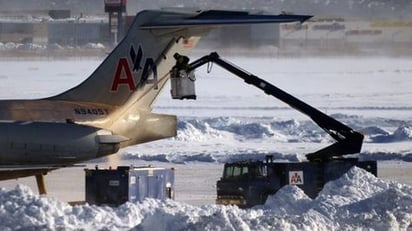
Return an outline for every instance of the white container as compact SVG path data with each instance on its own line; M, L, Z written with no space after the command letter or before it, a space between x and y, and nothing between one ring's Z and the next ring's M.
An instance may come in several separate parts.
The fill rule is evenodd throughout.
M184 70L180 70L174 69L171 73L171 91L172 99L182 99L180 100L187 99L196 99L195 86L195 76L193 71L189 73L188 73Z

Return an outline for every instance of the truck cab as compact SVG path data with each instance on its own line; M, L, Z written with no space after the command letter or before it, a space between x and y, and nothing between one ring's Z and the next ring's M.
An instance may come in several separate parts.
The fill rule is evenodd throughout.
M266 201L267 195L272 194L280 187L279 180L269 177L267 165L262 161L240 161L242 162L228 163L224 165L223 175L217 183L217 204L222 204L226 205L233 204L243 208L258 204L262 204Z

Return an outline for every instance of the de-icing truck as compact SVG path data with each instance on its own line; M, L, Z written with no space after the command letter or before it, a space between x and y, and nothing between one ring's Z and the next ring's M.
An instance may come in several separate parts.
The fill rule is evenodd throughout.
M327 182L338 178L355 166L363 169L377 176L377 161L360 161L356 158L343 157L346 155L360 153L364 136L360 133L282 90L270 83L248 72L221 58L218 53L214 52L188 64L189 59L175 53L176 65L171 71L172 99L196 99L194 70L204 64L213 62L244 80L248 84L255 86L267 94L280 100L309 117L320 127L333 138L336 142L313 153L306 154L307 162L274 162L272 157L268 156L265 161L242 161L225 164L222 177L217 183L217 204L233 204L243 208L265 203L268 196L275 193L282 187L286 185L295 185L300 188L309 196L314 199Z

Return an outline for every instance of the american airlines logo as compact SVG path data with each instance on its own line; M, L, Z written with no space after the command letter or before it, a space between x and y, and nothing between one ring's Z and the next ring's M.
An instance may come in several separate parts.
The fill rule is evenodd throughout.
M131 91L135 91L139 88L143 87L147 84L154 84L154 89L157 89L157 68L156 64L152 58L143 59L143 50L140 44L136 52L135 48L132 45L130 49L129 55L132 65L129 65L128 59L124 57L119 59L117 65L114 76L113 81L111 88L111 91L118 91L120 85L125 85ZM141 73L140 78L135 79L139 72ZM153 79L149 79L149 75L153 73Z
M304 183L303 171L289 171L289 184L292 185L303 185Z

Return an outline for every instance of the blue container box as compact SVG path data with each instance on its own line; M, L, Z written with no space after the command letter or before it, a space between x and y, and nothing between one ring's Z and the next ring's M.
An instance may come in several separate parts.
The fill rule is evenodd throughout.
M144 200L147 197L163 200L168 199L174 199L174 168L170 169L149 167L136 167L120 166L116 169L85 169L86 197L86 202L90 204L115 206L120 205L128 201L133 203Z

